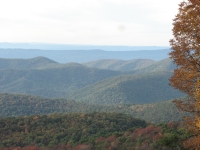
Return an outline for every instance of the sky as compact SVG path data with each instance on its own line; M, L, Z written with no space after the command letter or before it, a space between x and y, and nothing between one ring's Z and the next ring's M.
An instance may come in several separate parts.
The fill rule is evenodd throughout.
M169 39L173 38L172 33L172 20L178 12L178 5L182 0L170 0L166 1L162 0L90 0L2 0L0 7L0 42L26 42L64 44L75 44L98 45L115 45L138 46L169 46Z

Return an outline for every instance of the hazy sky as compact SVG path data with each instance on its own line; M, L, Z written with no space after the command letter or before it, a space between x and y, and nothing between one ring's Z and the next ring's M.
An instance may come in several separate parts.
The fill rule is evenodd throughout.
M144 46L169 46L169 39L172 38L172 20L178 12L178 5L182 0L112 0L2 0L0 7L0 42L38 42L47 43L70 44L80 44L103 45L121 45Z

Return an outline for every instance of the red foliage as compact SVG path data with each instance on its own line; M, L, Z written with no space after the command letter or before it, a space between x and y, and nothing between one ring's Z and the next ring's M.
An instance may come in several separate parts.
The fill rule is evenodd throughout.
M66 149L71 149L71 145L67 144L66 147Z
M166 125L169 126L167 127L174 128L175 124L174 122L170 122Z
M144 136L145 134L145 136L154 134L159 132L163 129L160 127L156 127L152 125L149 126L145 128L139 129L134 131L134 133L137 133L139 137L140 136Z
M95 140L96 143L105 141L107 139L105 137L101 137Z
M128 131L124 132L123 136L126 136L124 137L131 135L132 132L131 131Z
M161 134L157 134L152 137L153 142L161 138L163 136Z
M143 137L147 138L153 142L154 141L162 137L161 130L162 132L162 128L159 126L160 127L156 127L152 125L149 126L145 128L135 129L133 133L129 136L132 140L133 141L139 137Z
M19 147L17 147L12 150L21 150L21 148Z
M60 145L56 146L55 150L66 150L64 149L70 150L71 146L69 145L58 144Z
M115 141L117 137L114 135L111 136L106 139L106 141L111 142Z
M36 146L27 146L22 149L23 150L39 150L40 148Z
M137 138L137 134L136 133L132 133L129 137L131 138L132 142L134 142Z
M87 150L91 147L90 146L85 144L81 144L77 146L72 149L73 150Z

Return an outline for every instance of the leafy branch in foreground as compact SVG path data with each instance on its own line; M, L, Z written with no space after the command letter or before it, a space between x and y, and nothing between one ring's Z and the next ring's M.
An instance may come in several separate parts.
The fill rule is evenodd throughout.
M170 52L170 56L176 64L177 64L178 68L174 70L174 74L170 80L172 86L188 95L187 101L174 100L178 108L184 111L189 112L193 115L189 116L185 116L184 120L187 126L188 130L193 132L193 136L184 142L185 147L189 149L199 149L200 147L200 92L199 90L200 86L200 12L200 0L190 0L179 3L179 12L176 16L173 23L173 31L174 39L169 40L172 47L172 51Z

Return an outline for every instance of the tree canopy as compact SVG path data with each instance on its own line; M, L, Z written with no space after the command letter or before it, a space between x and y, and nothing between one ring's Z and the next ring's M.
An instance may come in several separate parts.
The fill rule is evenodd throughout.
M185 117L185 121L188 126L188 129L194 133L194 136L189 139L185 143L185 147L191 149L197 148L200 143L200 89L199 91L200 85L200 0L190 0L179 3L179 11L174 20L173 21L173 32L174 38L170 40L170 44L173 50L170 52L170 56L176 64L177 64L178 68L174 70L174 74L170 80L172 86L188 95L187 101L175 100L177 107L184 111L190 112L194 115Z

